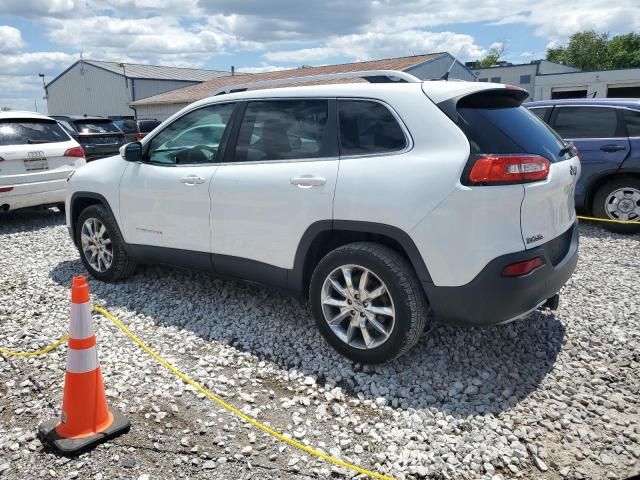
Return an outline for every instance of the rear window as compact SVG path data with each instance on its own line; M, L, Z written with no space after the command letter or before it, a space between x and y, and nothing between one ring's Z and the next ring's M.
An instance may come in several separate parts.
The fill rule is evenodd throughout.
M138 128L137 123L133 120L121 120L119 121L114 121L115 125L119 127L124 133L131 134L137 134L138 132Z
M15 120L0 120L0 145L17 145L65 142L70 140L69 136L57 122L53 121L24 119L26 120Z
M138 124L140 133L148 133L150 132L160 124L160 122L158 121L139 121Z
M74 122L76 130L80 133L122 133L120 129L111 121L87 120L80 120Z
M541 120L522 106L509 106L492 108L484 106L480 107L462 107L458 108L458 125L468 138L471 148L471 153L480 154L498 154L523 153L540 155L553 162L564 160L570 158L570 154L566 153L560 156L560 152L567 144Z

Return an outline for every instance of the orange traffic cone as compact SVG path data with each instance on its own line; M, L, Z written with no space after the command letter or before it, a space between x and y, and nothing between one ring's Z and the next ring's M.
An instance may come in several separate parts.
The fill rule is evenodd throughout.
M38 435L43 443L65 455L76 455L94 446L129 430L131 424L122 414L115 409L108 408L97 352L89 294L89 287L85 276L74 276L71 297L72 301L69 333L67 365L61 417L52 419L40 425Z

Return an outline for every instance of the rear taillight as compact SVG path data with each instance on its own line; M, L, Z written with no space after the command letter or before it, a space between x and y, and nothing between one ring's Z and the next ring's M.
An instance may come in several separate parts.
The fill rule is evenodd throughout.
M13 187L0 187L0 193L3 193L12 191L15 188Z
M548 176L551 163L548 159L538 155L498 154L483 154L481 155L473 155L471 159L472 165L468 175L468 183L474 185L489 185L523 183L544 180Z
M78 146L79 147L74 147L66 150L63 156L70 157L85 158L85 154L83 148Z
M505 267L502 272L502 276L515 277L522 276L531 273L531 272L544 264L542 258L538 257L535 258L511 264Z

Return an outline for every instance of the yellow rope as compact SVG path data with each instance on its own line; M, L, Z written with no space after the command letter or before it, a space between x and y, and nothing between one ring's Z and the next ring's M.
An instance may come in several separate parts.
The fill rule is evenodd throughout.
M595 217L581 216L577 216L578 219L593 221L606 222L612 223L627 224L634 224L638 226L640 226L640 221L615 220L611 219L599 218Z
M93 310L111 321L126 335L152 357L164 366L165 368L185 382L195 388L224 409L236 415L245 421L275 438L303 451L309 454L344 468L381 480L394 480L392 477L386 476L348 463L307 446L287 437L265 425L228 404L175 367L144 343L137 337L115 317L103 308L96 305Z
M38 350L32 351L14 351L0 348L0 354L8 356L17 356L24 357L42 355L50 352L55 349L62 344L67 341L68 335L66 334L58 340L52 344L44 348Z

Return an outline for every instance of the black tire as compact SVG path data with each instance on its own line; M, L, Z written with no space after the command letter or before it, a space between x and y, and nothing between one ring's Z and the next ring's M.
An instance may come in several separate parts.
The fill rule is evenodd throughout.
M65 215L66 210L65 207L65 203L61 202L62 203L58 203L55 205L56 207L62 215Z
M632 189L640 192L640 179L632 176L620 176L606 182L596 193L593 198L592 211L595 217L606 219L610 218L607 213L607 200L610 195L617 190L624 189ZM618 233L629 234L640 232L640 219L638 219L638 225L628 224L618 224L610 222L601 222L601 225L607 230Z
M386 362L402 355L411 349L418 341L426 325L428 314L428 305L425 295L412 267L404 257L387 247L374 243L360 242L342 246L328 253L316 266L311 279L309 295L311 307L319 329L328 342L338 351L352 360L364 364L374 364ZM386 340L379 346L367 349L353 347L339 338L329 325L323 312L322 291L323 285L328 276L338 268L347 265L356 265L368 269L384 283L395 308L395 323Z
M82 263L90 274L97 279L108 282L115 282L127 278L134 272L136 265L133 259L128 256L125 243L115 220L108 210L103 205L91 205L82 211L79 216L75 229L75 236L76 242ZM109 268L102 272L95 269L91 266L82 249L81 236L82 226L88 218L94 218L100 221L106 228L112 245L113 259Z

